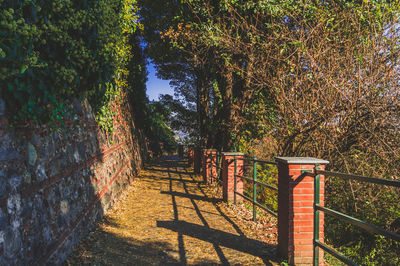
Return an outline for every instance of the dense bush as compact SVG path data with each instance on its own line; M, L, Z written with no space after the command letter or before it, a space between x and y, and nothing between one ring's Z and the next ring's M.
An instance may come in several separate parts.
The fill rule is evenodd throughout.
M107 116L107 102L118 95L121 87L117 82L123 78L122 74L126 64L130 57L130 48L127 44L126 34L134 32L138 26L137 20L135 16L137 10L133 0L85 0L81 1L63 0L0 0L1 7L0 14L0 55L1 69L0 73L1 89L1 96L6 99L7 109L14 123L24 123L32 121L39 123L62 121L65 114L68 110L67 99L88 97L100 116Z
M152 149L156 154L154 155L162 155L163 151L170 153L175 151L177 147L174 131L170 128L169 118L171 110L162 105L160 102L153 102L149 104L148 116L148 120L149 130L147 130L147 135L151 140ZM160 147L158 151L157 147Z
M74 98L81 99L87 98L94 110L97 122L101 127L111 133L113 129L113 122L117 114L114 108L115 104L129 104L127 111L132 114L137 126L143 130L154 152L161 153L160 143L163 143L165 148L172 150L175 144L173 134L159 110L150 105L146 93L146 82L147 78L146 65L140 42L140 33L141 25L138 21L138 8L135 0L0 0L0 68L1 96L6 102L8 115L14 127L29 124L46 124L53 128L63 127L64 121L74 119L71 110L71 103Z

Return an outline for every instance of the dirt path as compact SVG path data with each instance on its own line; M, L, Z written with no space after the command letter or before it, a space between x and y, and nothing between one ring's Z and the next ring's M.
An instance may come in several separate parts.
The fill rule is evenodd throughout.
M233 217L231 212L226 210L220 200L210 188L201 182L201 176L191 174L191 169L186 168L184 162L177 161L174 157L165 157L147 167L139 176L124 198L107 214L96 230L83 240L80 245L66 261L66 265L86 264L107 265L207 265L214 264L235 265L276 264L275 253L275 240L271 240L270 244L260 241L253 232L247 233L249 227L244 220Z

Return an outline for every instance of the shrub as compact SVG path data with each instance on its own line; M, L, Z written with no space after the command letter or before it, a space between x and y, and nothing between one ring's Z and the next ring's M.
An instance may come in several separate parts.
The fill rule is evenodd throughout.
M137 10L134 0L84 0L80 1L64 0L0 0L1 7L0 14L0 55L1 69L0 73L1 89L1 95L6 101L7 109L13 124L24 124L28 122L56 124L63 120L68 112L68 100L75 98L81 98L88 97L97 114L97 121L107 119L108 109L108 101L115 98L120 90L127 84L123 81L125 68L131 57L131 48L128 44L127 34L132 34L138 26L136 14Z

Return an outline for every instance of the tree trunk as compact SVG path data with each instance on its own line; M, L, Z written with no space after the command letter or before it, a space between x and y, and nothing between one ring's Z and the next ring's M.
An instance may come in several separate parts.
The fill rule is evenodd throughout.
M197 107L199 123L200 140L199 144L201 148L207 148L208 131L208 127L209 119L208 115L209 111L209 93L210 89L203 71L200 69L196 71L196 76L197 82L196 80L197 98Z

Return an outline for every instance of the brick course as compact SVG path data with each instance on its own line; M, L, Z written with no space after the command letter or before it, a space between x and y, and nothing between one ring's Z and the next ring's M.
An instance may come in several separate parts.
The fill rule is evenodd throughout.
M234 179L235 181L234 174L235 172L233 159L236 157L236 172L239 176L243 175L243 160L240 160L244 157L242 153L231 153L227 152L222 154L222 171L223 193L223 201L234 201ZM243 180L240 178L236 178L236 191L241 194L243 194ZM239 195L236 195L237 202L242 202L243 198Z
M202 171L203 179L205 183L210 183L214 181L214 180L217 176L217 170L215 166L216 162L216 155L217 151L213 149L203 149L202 160Z
M277 158L278 166L278 186L279 190L278 197L278 250L281 256L287 258L290 265L311 265L313 261L314 215L314 177L310 176L303 172L305 170L312 172L316 164L327 163L326 161L310 158L304 161L317 161L314 164L307 163L301 164L298 157L296 163L290 163L291 158L284 158L284 160ZM320 204L323 205L324 201L324 177L320 175ZM323 238L324 216L320 214L319 224L320 236L321 242ZM324 169L326 165L319 165L320 169ZM320 257L323 258L323 253L320 249Z

